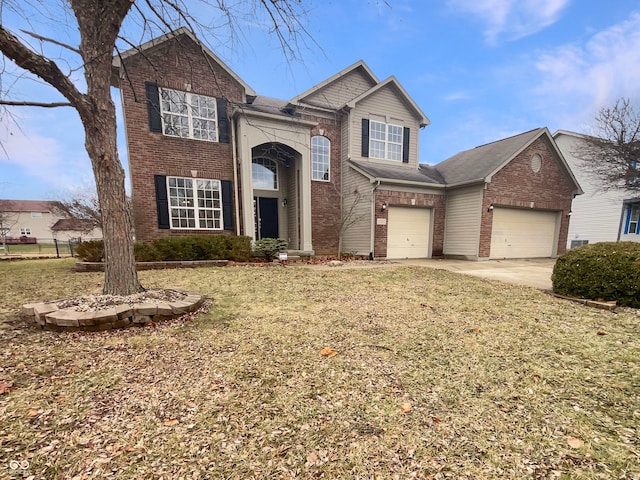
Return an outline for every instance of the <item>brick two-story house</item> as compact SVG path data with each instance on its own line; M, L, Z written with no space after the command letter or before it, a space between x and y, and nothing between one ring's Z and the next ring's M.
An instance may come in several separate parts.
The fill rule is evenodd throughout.
M247 235L255 239L277 237L287 240L290 251L333 255L339 250L383 258L418 258L445 254L473 259L521 256L554 256L564 251L572 197L582 191L545 127L460 154L434 167L419 164L419 130L430 122L394 76L380 81L361 60L289 101L260 96L189 32L182 28L114 58L113 84L120 88L125 121L136 235L140 241L188 233ZM533 221L547 233L539 235L526 227Z

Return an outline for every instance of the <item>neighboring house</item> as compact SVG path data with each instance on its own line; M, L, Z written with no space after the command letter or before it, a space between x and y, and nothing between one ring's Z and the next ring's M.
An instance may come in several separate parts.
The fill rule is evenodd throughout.
M78 241L84 241L102 239L102 232L100 228L94 226L92 222L76 218L64 218L56 221L51 228L54 238L60 241L67 241L71 240Z
M5 224L4 228L8 229L6 233L8 243L17 242L22 238L23 241L30 241L35 243L38 238L45 239L52 239L51 227L60 217L52 213L56 202L33 200L0 200L0 215L2 215Z
M585 141L585 135L564 130L559 130L552 135L558 146L584 190L584 194L573 200L571 218L567 240L567 249L589 243L625 240L640 241L640 227L639 223L640 207L640 199L628 199L631 195L627 192L620 190L605 190L599 180L585 170L576 156Z
M121 91L128 149L136 237L144 241L166 236L198 233L247 235L255 239L274 237L286 239L290 250L311 254L335 254L342 242L342 251L382 258L420 258L446 254L470 259L554 256L564 252L572 197L582 191L545 127L459 154L435 167L420 165L418 155L419 130L430 123L427 117L393 76L380 81L361 60L289 101L260 96L184 28L121 54L114 59L113 82Z
M89 228L87 224L81 220L64 218L58 213L56 208L57 202L53 201L29 200L6 200L0 200L0 222L6 230L7 243L50 243L55 239L63 241L80 238L85 239L102 239L102 232L98 229Z

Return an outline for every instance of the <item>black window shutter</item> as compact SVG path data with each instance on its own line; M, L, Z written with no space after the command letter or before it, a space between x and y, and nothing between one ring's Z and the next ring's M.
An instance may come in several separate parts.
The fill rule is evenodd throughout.
M159 98L159 91L157 83L153 82L145 82L146 97L147 103L149 126L150 131L155 132L162 132L162 126L160 109Z
M222 204L223 222L223 226L224 230L233 230L234 221L233 202L233 185L232 181L226 180L221 180L222 194Z
M217 98L218 129L218 141L222 143L230 143L230 131L229 119L227 113L227 100L224 98Z
M154 175L155 185L158 226L159 229L169 229L170 227L168 204L168 200L166 180L166 176L162 175Z
M403 149L402 162L404 163L408 163L409 161L409 156L410 134L410 128L405 127L403 133Z
M362 118L362 146L361 151L362 157L369 157L369 120Z

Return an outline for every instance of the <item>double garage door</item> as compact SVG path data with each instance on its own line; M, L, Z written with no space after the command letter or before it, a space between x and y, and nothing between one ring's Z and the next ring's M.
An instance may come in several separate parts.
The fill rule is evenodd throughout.
M555 212L496 207L493 211L493 221L491 243L490 258L494 259L511 258L534 258L553 257L558 236L559 212Z
M387 258L392 259L417 258L424 258L429 257L429 246L431 222L431 210L422 208L398 207L388 207L387 252Z

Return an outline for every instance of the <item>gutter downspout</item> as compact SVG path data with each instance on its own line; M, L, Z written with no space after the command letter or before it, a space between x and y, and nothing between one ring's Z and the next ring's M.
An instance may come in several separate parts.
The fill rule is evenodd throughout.
M238 182L238 173L237 150L236 135L235 120L232 114L231 119L231 126L232 148L233 173L234 179L234 191L235 215L236 235L239 236L240 234L240 224L239 201L239 197L238 193L239 189Z
M374 260L374 254L375 232L375 192L380 184L380 180L377 180L377 184L372 188L370 193L371 195L371 224L370 245L370 249L369 260Z

